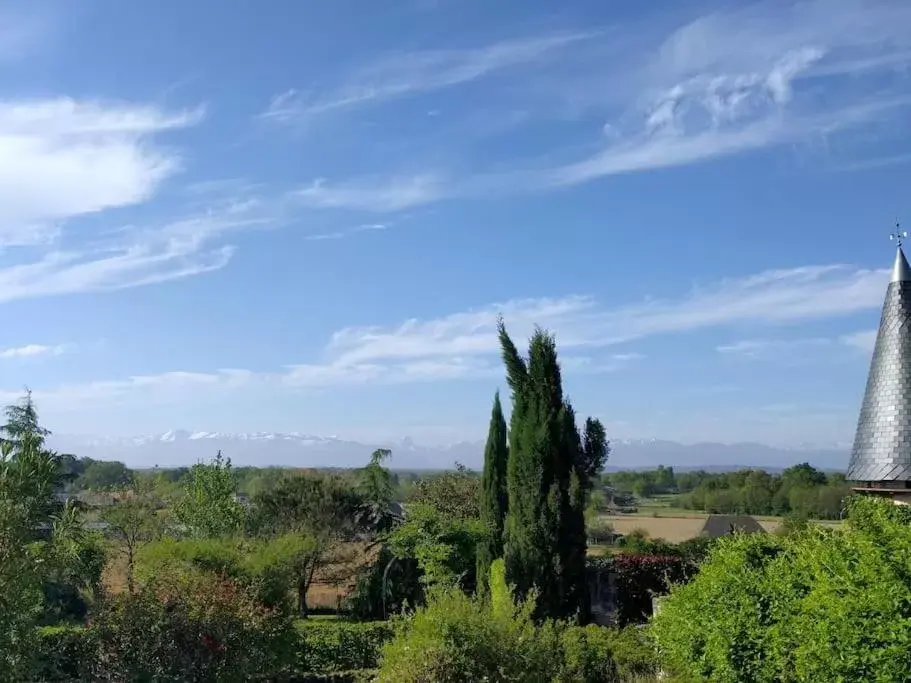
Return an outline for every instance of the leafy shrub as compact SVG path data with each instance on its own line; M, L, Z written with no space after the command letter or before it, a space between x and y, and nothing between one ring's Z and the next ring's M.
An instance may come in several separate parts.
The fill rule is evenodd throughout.
M292 632L276 631L242 626L236 636L225 634L232 625L222 621L220 627L214 627L215 610L209 609L206 624L184 612L167 614L174 602L160 602L161 595L147 589L114 604L108 604L93 627L65 626L43 627L37 630L36 666L32 679L44 681L107 680L149 680L188 680L182 671L193 672L197 681L245 680L244 675L267 678L282 671L297 681L352 682L366 680L377 667L382 647L392 636L393 628L389 622L358 623L323 620L301 620ZM188 637L194 625L204 634L197 644ZM256 650L245 664L242 650L251 646ZM240 662L242 667L236 678L226 671ZM263 649L281 652L263 654Z
M305 570L314 546L308 537L298 534L286 534L275 538L250 540L231 538L203 539L164 539L148 544L139 553L137 574L141 581L147 581L161 574L186 573L206 573L230 579L251 590L259 604L272 608L291 609L290 600L303 564Z
M94 633L81 626L68 626L48 626L37 628L36 633L35 666L32 673L34 680L47 681L72 681L89 679L95 650Z
M502 559L490 567L490 601L470 597L452 587L432 591L427 606L416 611L410 619L399 618L396 623L396 635L384 648L377 680L401 683L424 681L446 682L471 681L549 683L613 683L655 673L653 650L642 634L635 631L619 631L595 626L579 627L566 622L545 621L539 624L533 621L534 595L518 606L504 580Z
M666 667L675 673L710 681L904 681L908 679L908 655L911 645L911 512L884 500L862 498L849 500L847 525L839 529L810 528L785 535L735 535L718 543L692 583L674 588L651 625Z
M479 475L457 462L455 471L447 471L426 476L416 481L408 496L408 502L412 505L424 505L429 506L448 519L461 519L466 520L475 519L480 516L480 501L481 479Z
M457 589L447 588L433 592L426 607L420 609L407 621L399 621L396 637L384 647L377 681L395 683L430 681L441 683L468 681L527 681L531 683L549 681L558 673L559 660L552 657L558 637L551 627L539 633L531 618L533 602L506 613L492 613L488 605L480 600L470 598Z
M476 582L476 552L478 544L484 537L486 530L481 520L447 516L431 506L423 504L415 504L409 507L409 513L405 522L392 531L388 539L389 548L399 559L413 558L421 569L423 582L426 586L459 584L465 592L473 592Z
M346 600L346 606L353 618L361 620L370 620L385 619L390 615L399 613L410 606L423 603L423 584L421 580L421 571L416 561L412 558L397 558L384 544L374 561L360 568L356 576L355 587Z
M563 667L558 680L567 682L607 682L636 680L641 677L654 677L657 672L656 660L653 645L640 629L633 627L620 630L591 625L583 627L575 626L566 628L562 634L561 642L563 658Z
M296 670L301 673L320 675L349 671L374 669L378 666L381 649L394 633L390 622L353 622L318 620L301 620L295 623L298 637Z
M247 591L231 580L203 574L186 574L175 576L160 577L133 595L124 595L104 605L90 629L98 643L93 670L94 680L219 681L240 681L260 679L282 673L290 668L294 645L294 633L290 620L282 611L265 608Z

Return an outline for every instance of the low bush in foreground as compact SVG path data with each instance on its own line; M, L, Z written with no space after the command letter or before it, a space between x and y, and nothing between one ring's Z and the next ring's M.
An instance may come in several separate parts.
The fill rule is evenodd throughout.
M737 535L720 541L691 583L676 587L665 600L651 627L666 667L672 672L695 679L724 682L861 681L907 681L911 633L911 508L897 506L886 500L857 498L849 500L847 523L840 529L812 527L783 536Z
M321 675L339 672L376 669L379 663L380 652L383 646L393 635L392 625L388 622L353 622L318 620L302 620L297 622L296 627L298 640L296 646L297 658L295 671Z
M637 628L620 631L596 626L580 627L563 622L549 620L539 624L533 621L534 597L517 606L503 578L502 561L496 561L491 568L490 601L470 597L455 588L432 592L426 607L417 610L411 618L397 620L395 636L383 649L377 681L392 683L415 683L427 681L442 683L469 681L548 683L616 683L652 677L655 671L651 645Z
M216 596L205 610L188 610L172 601L161 602L158 594L140 592L136 596L109 603L90 627L45 627L38 630L37 668L33 672L33 680L52 681L152 680L157 681L230 681L261 680L323 681L337 683L361 681L377 668L382 647L392 634L392 626L387 622L350 622L323 620L298 621L295 625L274 613L262 613L251 618L238 620L236 611L226 615Z

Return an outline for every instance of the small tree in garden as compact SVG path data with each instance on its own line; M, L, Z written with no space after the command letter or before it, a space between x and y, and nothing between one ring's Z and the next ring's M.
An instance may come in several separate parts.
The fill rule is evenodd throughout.
M498 559L491 564L488 598L471 597L450 587L432 591L426 606L417 610L411 619L396 621L396 635L384 648L377 680L381 683L422 683L428 681L439 683L470 681L549 683L612 683L621 681L650 680L656 674L651 646L640 633L591 626L579 627L563 621L533 619L536 603L533 592L524 602L517 602L506 580L503 559Z
M503 413L498 391L494 399L484 457L484 464L480 502L480 516L487 533L478 546L477 570L479 590L485 592L489 569L493 561L503 556L503 533L508 504L507 480L508 444L507 426Z
M174 515L178 522L183 525L189 535L200 537L214 537L235 534L242 528L244 511L242 506L234 498L236 488L230 458L225 458L219 450L215 459L209 463L198 463L192 467L186 478L186 482L181 496L174 506Z
M28 391L22 401L6 408L7 423L0 428L0 680L29 680L36 624L46 609L45 595L52 582L58 583L72 579L84 586L94 573L88 555L77 537L78 527L75 508L65 508L62 512L52 497L60 478L61 471L59 455L45 447L45 437L49 432L40 425L31 395ZM36 543L38 527L50 528L50 538Z
M157 505L152 493L152 481L135 483L131 488L123 491L115 503L103 511L102 517L108 524L109 533L118 543L117 549L124 555L127 563L126 579L129 593L134 593L134 573L136 552L145 544L157 538L161 531L161 525L157 513Z
M474 590L476 582L476 550L480 541L485 535L485 529L481 520L456 518L445 515L435 508L425 505L415 505L409 509L408 519L390 534L387 541L389 549L401 560L414 559L421 572L421 581L426 586L458 586L469 593Z
M432 474L421 478L415 484L409 495L409 503L413 505L425 505L433 508L446 517L456 519L476 519L479 515L481 480L476 474L460 463L455 463L455 470Z
M391 472L382 464L391 457L391 451L387 449L378 449L373 452L370 462L358 472L358 490L362 497L366 526L376 532L381 533L388 531L398 520L392 511L394 489Z
M263 533L276 535L291 534L307 538L306 543L301 542L296 554L298 606L301 616L307 616L308 609L306 595L316 573L330 564L341 563L346 559L341 552L341 542L352 540L361 527L362 499L354 490L337 477L307 474L287 477L274 488L258 495L255 500L258 527Z

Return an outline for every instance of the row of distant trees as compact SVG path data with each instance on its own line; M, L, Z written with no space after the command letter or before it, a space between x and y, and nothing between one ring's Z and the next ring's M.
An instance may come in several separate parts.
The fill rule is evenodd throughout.
M665 494L677 494L675 501L680 507L712 513L768 515L794 515L819 519L836 519L841 517L844 499L849 495L850 490L842 473L827 473L804 463L786 469L778 475L759 469L743 469L731 472L713 473L702 471L675 473L672 467L661 466L654 470L617 472L603 475L604 482L619 491L647 497Z

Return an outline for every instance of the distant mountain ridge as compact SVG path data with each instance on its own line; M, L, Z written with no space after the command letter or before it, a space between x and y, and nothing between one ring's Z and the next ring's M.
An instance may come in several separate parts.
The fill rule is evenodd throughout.
M101 460L119 460L131 467L178 467L209 459L220 449L236 466L333 467L362 467L376 448L389 448L393 454L391 466L396 469L450 469L456 461L472 468L480 468L483 456L484 441L466 441L444 446L419 445L407 437L393 442L369 444L328 436L319 436L294 432L288 433L258 432L244 433L171 430L162 434L131 437L109 437L66 435L52 435L48 443L57 450ZM772 470L781 469L805 461L822 469L841 470L847 467L849 447L839 444L827 447L807 446L796 448L783 448L753 443L724 444L711 442L692 444L656 439L619 439L612 441L608 469L643 469L656 467L661 464L683 469L733 469L743 467L760 467Z

